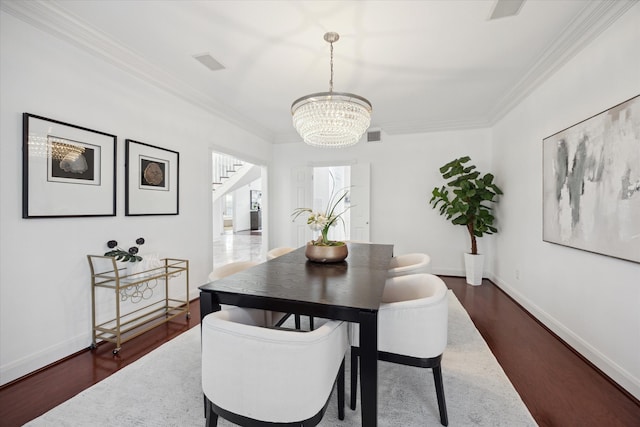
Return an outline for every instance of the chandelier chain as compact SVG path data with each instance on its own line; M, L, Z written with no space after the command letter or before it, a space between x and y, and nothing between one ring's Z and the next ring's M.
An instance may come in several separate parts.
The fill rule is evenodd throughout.
M329 91L330 93L333 92L333 46L333 42L330 42L330 72Z

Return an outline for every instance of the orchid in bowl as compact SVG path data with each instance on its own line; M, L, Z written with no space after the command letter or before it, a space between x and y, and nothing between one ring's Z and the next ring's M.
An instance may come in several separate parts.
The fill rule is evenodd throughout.
M342 215L350 208L348 207L340 212L336 212L340 203L348 196L348 189L343 189L338 191L332 191L325 212L315 211L310 208L297 208L292 212L293 222L301 215L307 215L307 223L313 231L320 231L321 233L317 240L310 242L314 245L321 246L340 246L346 243L339 241L332 241L328 239L328 234L331 227L335 226L338 222L342 222L344 227L344 222Z

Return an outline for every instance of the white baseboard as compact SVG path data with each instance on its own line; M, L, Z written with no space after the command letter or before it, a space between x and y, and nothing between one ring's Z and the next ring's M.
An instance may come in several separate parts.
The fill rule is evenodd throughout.
M6 384L71 355L90 346L92 340L91 333L79 335L49 347L23 358L5 365L0 366L0 385ZM199 298L200 292L198 288L189 290L189 300ZM200 316L200 313L191 313L191 316Z
M465 277L466 274L464 270L454 269L445 269L440 268L436 269L432 269L432 274L446 276L452 276ZM486 272L484 275L485 279L486 277Z
M59 343L53 346L48 347L28 356L8 364L0 366L0 385L3 385L35 371L77 352L89 347L92 338L90 334L82 334Z
M492 274L488 278L507 294L517 302L544 325L564 341L571 347L603 372L619 385L640 400L640 379L634 376L591 345L565 326L552 316L533 303L512 287L507 282Z

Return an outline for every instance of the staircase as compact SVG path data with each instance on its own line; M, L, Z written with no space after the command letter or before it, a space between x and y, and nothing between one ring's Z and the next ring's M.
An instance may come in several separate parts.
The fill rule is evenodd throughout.
M251 182L260 177L261 172L259 167L225 154L215 154L213 157L213 175L212 188L214 201L225 194Z
M227 155L221 154L216 154L213 159L213 175L212 190L215 191L222 187L227 180L232 176L241 168L245 165L243 161Z

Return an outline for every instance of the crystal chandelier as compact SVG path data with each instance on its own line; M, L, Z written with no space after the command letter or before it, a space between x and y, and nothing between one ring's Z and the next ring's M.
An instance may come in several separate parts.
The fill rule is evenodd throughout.
M50 135L44 136L40 136L33 134L29 134L28 139L28 152L30 157L34 157L51 158L57 161L61 161L65 159L70 160L74 160L82 156L85 151L85 148L74 144L72 141L56 137Z
M331 54L330 69L331 73L329 91L307 95L300 98L293 102L291 109L294 127L307 144L319 147L344 147L356 144L369 127L371 119L372 105L367 99L351 93L333 92L333 43L339 40L339 33L329 32L324 35L324 40L330 43L330 50Z

